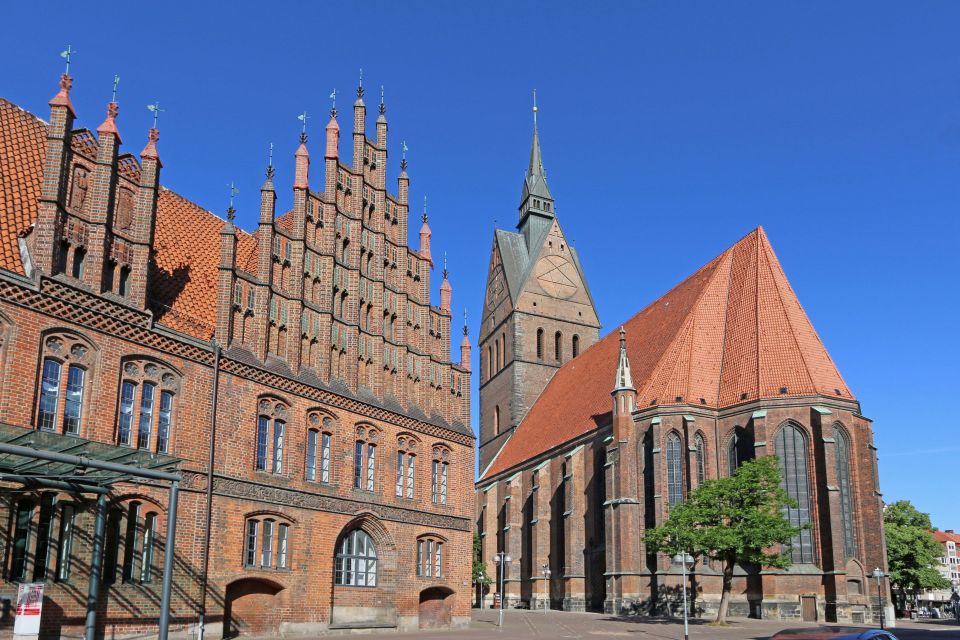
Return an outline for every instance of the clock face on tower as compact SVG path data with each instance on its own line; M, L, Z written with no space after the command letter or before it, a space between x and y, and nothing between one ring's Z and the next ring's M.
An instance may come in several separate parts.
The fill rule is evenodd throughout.
M579 279L576 267L565 258L557 255L551 255L545 257L538 262L535 271L537 281L546 293L554 298L567 299L574 295L577 291L578 287L576 283Z
M487 308L492 310L496 303L499 299L504 287L504 278L502 268L498 265L492 274L488 282L486 300L486 304Z

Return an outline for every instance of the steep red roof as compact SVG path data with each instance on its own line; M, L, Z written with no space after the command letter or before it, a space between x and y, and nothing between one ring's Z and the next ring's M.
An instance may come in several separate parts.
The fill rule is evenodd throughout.
M225 221L198 205L162 187L158 199L155 239L155 264L151 264L150 298L159 323L201 339L210 339L214 333L217 271L219 262L219 233ZM36 220L42 181L42 166L46 150L46 123L0 97L0 268L24 274L17 241L18 234L25 232ZM238 229L237 263L242 268L255 263L255 238ZM121 170L130 172L129 158L121 162Z
M38 118L0 97L0 217L0 267L20 274L24 273L17 242L17 235L25 230L36 220L42 185L42 166L45 154L46 124Z
M960 536L952 531L932 531L931 533L936 540L941 543L952 542L960 544Z
M628 354L640 408L652 405L691 404L719 408L763 398L817 394L853 399L850 392L799 303L762 228L756 229L624 324ZM506 471L541 453L572 440L608 422L619 346L618 331L614 331L559 369L485 474L484 479Z

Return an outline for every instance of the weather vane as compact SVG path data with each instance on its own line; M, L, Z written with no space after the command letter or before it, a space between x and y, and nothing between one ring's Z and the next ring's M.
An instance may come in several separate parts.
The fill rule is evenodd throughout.
M357 94L358 98L362 98L364 94L363 84L363 71L361 66L359 73L359 84L357 90Z
M230 194L229 199L229 205L227 210L228 220L233 221L235 214L234 202L234 198L240 191L235 185L234 181L230 181L232 182L228 185Z
M305 111L296 118L303 123L302 128L302 134L306 133L307 122L310 116L308 115L307 111Z
M381 85L380 90L381 88L380 94L381 92L380 100L379 111L381 114L385 113L384 90L384 85Z
M337 91L335 87L331 93L329 97L332 101L331 114L332 118L336 116L336 99Z
M443 256L443 267L444 277L446 277L447 271L447 253L448 252L444 251Z
M537 121L537 116L538 108L536 102L536 89L533 89L533 109L532 107L533 114L534 124L536 127Z
M154 103L147 105L147 109L153 113L153 129L156 129L159 115L159 113L166 110L161 109L158 101Z
M72 49L71 45L68 44L67 49L61 52L60 56L66 60L66 65L65 74L69 75L71 58L71 57L78 52Z
M407 166L406 153L408 150L407 144L403 140L402 145L402 149L401 170L405 170Z
M268 162L267 175L268 178L272 178L274 174L274 170L272 162L273 156L274 144L271 142L269 146Z
M468 334L467 333L467 317L468 313L466 308L465 306L463 311L464 325L464 335Z
M424 195L423 208L422 220L425 224L426 223L428 219L427 212L427 197L428 196Z
M115 74L113 81L112 90L112 95L111 102L116 103L117 90L120 79L119 75Z

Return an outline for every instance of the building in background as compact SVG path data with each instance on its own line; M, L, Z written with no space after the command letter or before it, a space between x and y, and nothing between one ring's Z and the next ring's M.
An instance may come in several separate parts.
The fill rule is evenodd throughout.
M943 547L943 555L939 558L940 564L936 567L942 577L949 581L953 587L945 589L921 592L918 599L921 606L936 608L942 611L945 605L952 603L954 594L957 593L960 582L960 536L951 529L931 532L933 536Z
M472 547L470 493L474 476L474 438L469 427L470 344L451 327L451 287L444 269L438 306L430 303L431 233L424 211L417 249L408 246L409 178L403 160L396 195L387 192L387 117L382 99L372 139L368 137L362 87L353 106L352 164L341 162L336 110L326 126L323 153L312 169L305 130L295 154L292 211L277 215L272 157L260 194L259 227L251 234L234 227L232 204L224 220L162 186L156 122L139 157L121 151L120 118L114 101L96 131L75 127L70 75L63 75L47 122L0 99L0 428L23 441L39 429L68 451L91 441L115 459L160 455L179 459L181 483L171 616L175 628L192 628L204 612L209 633L321 632L326 628L459 626L469 621L469 557ZM10 484L1 501L0 534L6 542L0 595L15 596L18 582L47 582L42 624L63 633L83 626L91 566L92 501L85 495ZM120 482L110 488L98 610L99 633L126 634L154 628L158 614L158 571L164 560L165 492L148 482ZM451 361L451 347L460 349L460 363Z
M642 532L665 521L671 508L707 479L731 475L745 459L776 454L780 459L784 487L798 505L785 513L794 524L807 526L790 544L791 568L738 567L734 580L731 615L861 623L879 616L878 599L867 590L870 570L887 566L873 431L800 305L762 228L757 228L599 341L598 322L579 261L562 236L543 177L537 133L521 208L520 234L496 231L480 339L481 477L477 484L477 527L489 572L499 571L493 560L501 551L512 559L504 565L504 601L510 606L619 612L660 612L679 605L681 572L666 555L647 553ZM700 560L688 578L696 612L716 612L722 588L720 565ZM630 296L630 274L620 274L622 296Z

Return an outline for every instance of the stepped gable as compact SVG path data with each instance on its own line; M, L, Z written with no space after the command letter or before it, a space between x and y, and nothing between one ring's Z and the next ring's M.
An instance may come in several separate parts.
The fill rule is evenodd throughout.
M150 297L158 323L203 340L211 340L214 334L216 319L216 290L220 257L219 234L226 221L165 187L159 191L154 247L155 251L150 274ZM256 249L255 239L249 234L237 229L237 264L243 264Z
M36 220L38 213L38 205L42 187L42 167L46 152L46 122L0 97L0 213L3 217L0 221L0 268L20 274L25 274L17 242L18 235L26 231Z
M759 227L625 323L627 349L636 388L638 410L656 405L689 404L718 409L760 398L815 395L854 399L791 288L762 227ZM610 422L612 384L618 359L619 336L616 330L560 368L485 474L484 479L502 473L545 451L550 450Z

